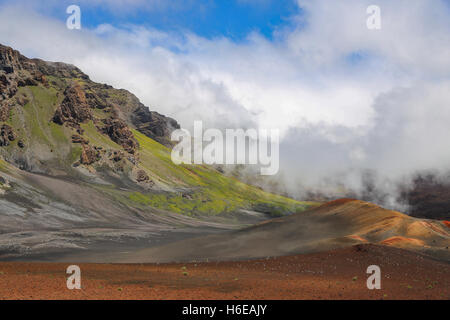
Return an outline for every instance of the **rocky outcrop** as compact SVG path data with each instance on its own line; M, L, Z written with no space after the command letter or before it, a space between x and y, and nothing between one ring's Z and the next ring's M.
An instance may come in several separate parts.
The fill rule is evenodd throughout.
M59 62L52 62L44 61L40 59L29 59L35 65L37 70L42 74L51 76L59 78L76 78L88 81L90 81L89 76L83 73L80 69L73 65L65 63Z
M12 48L0 45L0 121L6 121L9 115L11 108L17 103L21 105L26 104L25 100L20 100L16 101L12 99L18 91L18 88L22 86L34 86L40 83L46 86L48 85L44 75L33 61L23 56L17 51L12 49Z
M72 134L71 140L72 138L72 143L81 144L89 144L89 140L86 139L78 134L74 134L73 136Z
M6 46L0 45L0 70L8 74L21 71L22 70L31 69L27 61L28 59L23 56L17 51L11 48Z
M10 110L12 106L10 102L8 101L4 101L0 102L0 121L7 121L8 118L10 113Z
M101 109L103 110L110 106L109 105L106 100L89 88L88 88L85 93L86 98L88 105L92 108Z
M53 119L54 122L61 125L66 123L70 126L74 127L78 127L80 123L82 123L93 118L91 109L86 100L84 92L79 84L73 84L67 88L64 92L65 97L60 106L56 110Z
M0 146L8 146L10 143L16 139L16 135L11 126L5 124L1 126L0 133Z
M82 164L87 165L98 164L112 167L127 166L133 167L133 181L148 185L152 181L143 170L138 172L139 162L138 143L133 134L132 128L168 147L173 146L170 137L173 130L180 127L175 120L153 111L141 103L136 96L124 89L116 89L108 85L96 83L90 80L88 76L75 66L68 64L56 62L49 62L38 59L29 59L11 48L0 45L0 121L8 122L13 109L26 107L28 103L34 99L34 92L49 86L56 91L55 100L60 105L49 105L54 111L51 119L54 123L76 129L71 132L65 128L64 132L72 143L81 145L82 153L75 166ZM6 126L2 129L0 145L9 145L15 139L19 147L16 154L11 159L16 162L29 163L32 158L36 165L27 165L22 167L43 172L50 171L54 168L47 168L47 161L60 156L61 146L55 151L53 145L46 149L33 149L33 138L26 137L23 131L18 130L16 135L11 127ZM81 124L89 121L93 122L99 132L107 136L113 141L122 147L100 150L99 147L91 146ZM40 86L38 90L19 89L30 86ZM22 110L13 113L19 115L24 114Z
M99 151L98 151L93 147L89 145L83 143L82 148L82 153L80 159L80 163L84 165L90 165L99 160L100 156Z
M123 160L124 158L125 160L125 156L123 152L121 151L114 151L109 155L111 160L115 162L119 162Z
M21 86L35 86L41 84L48 87L47 75L62 79L80 79L84 82L83 88L78 84L70 85L64 92L65 98L54 114L53 122L60 124L66 124L73 127L78 127L79 123L92 119L92 109L113 109L115 113L112 119L120 119L126 124L135 128L142 133L166 146L170 147L174 144L170 140L170 133L181 126L173 119L152 111L141 103L137 97L124 89L115 89L108 85L93 83L88 76L75 66L69 64L57 62L49 62L38 59L28 59L12 48L0 45L0 121L6 121L13 104L24 105L29 101L21 97L12 102L6 101L13 97ZM136 142L123 135L130 135L124 131L121 123L106 128L112 136L116 136L118 143L131 151L134 150Z
M122 146L124 150L132 154L135 154L138 144L134 137L132 132L124 121L120 119L113 119L109 118L103 120L103 126L99 128L101 132L109 136L111 140Z
M162 115L156 112L150 110L146 107L144 105L140 104L133 112L130 117L131 122L135 126L138 131L151 138L168 147L173 146L173 142L170 140L170 136L173 131L180 128L180 126L177 121L171 118Z
M150 180L150 178L145 171L141 169L142 170L138 170L136 174L136 178L137 182L149 182Z

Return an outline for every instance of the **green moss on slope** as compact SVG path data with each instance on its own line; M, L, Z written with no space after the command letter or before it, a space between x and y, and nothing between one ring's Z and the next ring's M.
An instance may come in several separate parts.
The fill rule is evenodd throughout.
M275 215L279 215L303 210L315 204L310 202L301 202L277 195L270 194L260 189L243 183L234 178L225 176L210 167L195 165L176 165L172 162L169 149L140 133L133 131L140 145L140 155L141 165L154 176L163 181L192 188L192 192L185 193L180 192L156 194L152 193L145 194L136 192L129 195L129 199L133 202L184 214L193 215L199 214L214 215L243 209L263 211Z

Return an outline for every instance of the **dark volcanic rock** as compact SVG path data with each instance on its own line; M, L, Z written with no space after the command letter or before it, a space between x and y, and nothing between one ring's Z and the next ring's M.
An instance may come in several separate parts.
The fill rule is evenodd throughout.
M0 121L5 121L9 115L10 105L2 101L13 97L16 93L19 86L35 86L41 84L47 87L49 86L46 76L51 76L61 79L82 79L85 83L82 88L77 84L69 86L64 92L65 98L56 111L53 120L60 125L66 123L73 127L78 127L79 123L93 118L91 109L95 108L107 110L114 105L116 114L112 117L123 120L125 124L135 128L140 132L166 146L170 147L174 145L170 140L170 135L173 130L180 128L179 124L173 119L152 111L142 104L136 96L123 89L117 89L105 84L97 84L91 81L88 76L75 66L69 64L57 62L49 62L38 59L28 59L12 48L0 45ZM115 124L111 127L106 128L112 137L129 152L135 150L136 142L132 139L127 138L128 135L120 124ZM15 103L23 106L27 101L19 98ZM115 94L110 94L111 89Z
M144 170L140 170L137 172L136 179L139 182L146 182L150 181L150 178Z
M2 101L4 102L0 102L0 121L7 121L8 117L9 117L11 105L9 101Z
M53 118L53 122L60 124L68 123L70 125L75 127L84 122L92 119L92 111L87 103L85 95L82 89L79 84L75 84L70 86L65 90L64 95L65 97L61 104L57 109Z
M28 59L20 54L17 50L13 50L12 48L0 45L0 69L6 73L11 73L22 70L26 68L25 64Z
M22 55L17 51L12 49L12 48L0 45L0 87L5 94L9 97L12 97L17 91L18 86L36 85L40 82L46 85L46 79L42 72L40 71L36 61L29 59Z
M137 129L140 132L164 145L170 147L174 145L170 139L171 132L178 128L179 130L180 126L176 120L162 115L156 112L151 111L141 103L136 110L134 110L130 117L133 124Z
M29 86L37 86L41 82L44 86L48 86L48 84L45 76L41 70L40 65L46 64L44 61L28 59L12 48L0 45L0 121L6 121L9 116L11 108L16 104L23 105L28 101L25 99L12 100L18 91L18 87Z
M111 158L114 162L118 162L122 161L125 157L124 158L124 153L120 151L114 151L112 154L112 158Z
M13 130L9 125L4 124L1 128L0 131L0 146L7 146L11 143L10 142L15 140L16 139L16 135Z
M35 65L38 71L45 75L48 75L61 78L79 78L85 80L89 80L89 77L85 74L78 68L70 64L59 62L51 62L45 61L38 59L30 59Z
M97 94L90 90L89 91L85 93L86 99L88 104L91 108L104 109L108 107L108 104L104 98L100 97L101 96Z
M77 134L73 134L75 135L72 135L71 140L72 138L72 143L83 144L89 144L89 140L88 140L81 136Z
M100 156L98 151L93 147L85 144L84 144L82 146L82 153L80 159L81 164L88 165L89 165L99 160Z
M134 154L138 145L138 144L134 137L132 132L124 121L120 119L104 119L103 122L104 126L100 128L103 133L107 135L115 142L123 147L128 153Z

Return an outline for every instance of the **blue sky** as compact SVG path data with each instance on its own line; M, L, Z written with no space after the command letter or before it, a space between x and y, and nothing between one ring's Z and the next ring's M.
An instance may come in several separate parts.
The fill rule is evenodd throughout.
M299 9L295 0L180 0L165 1L159 0L142 1L138 0L133 3L121 0L103 1L98 0L88 1L71 1L63 0L57 1L51 0L46 2L40 1L29 1L29 5L44 15L51 16L65 22L68 16L65 11L68 5L75 4L80 6L82 13L82 22L84 27L93 28L101 24L109 24L117 26L125 24L131 24L154 28L163 31L189 31L203 37L211 39L224 36L235 41L245 39L248 34L255 31L271 39L274 30L290 26L292 17L298 15ZM0 0L0 4L11 4L11 1Z

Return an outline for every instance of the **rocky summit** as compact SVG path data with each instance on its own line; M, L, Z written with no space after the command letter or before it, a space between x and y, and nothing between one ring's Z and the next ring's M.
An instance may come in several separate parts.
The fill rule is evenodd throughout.
M19 131L28 120L25 109L31 104L36 104L36 95L44 99L35 113L43 113L52 112L52 117L46 121L51 121L58 125L75 130L79 135L83 135L83 124L91 123L99 133L109 136L112 141L123 147L124 151L130 154L135 154L138 144L131 130L134 129L166 146L171 146L170 135L173 130L180 127L175 120L151 111L145 106L132 94L125 90L118 90L106 85L98 84L90 80L88 76L74 66L62 63L53 63L35 59L28 59L12 48L0 45L0 122L10 122L13 126L3 125L2 130L2 137L0 144L6 146L15 141L23 146L20 151L14 150L8 150L10 161L30 171L46 171L46 161L59 157L57 152L53 157L47 153L34 150L31 145L35 143L42 144L43 141L37 141L30 132ZM35 123L34 131L45 131L40 125L39 119L32 119ZM33 114L28 116L40 118L41 114ZM50 138L43 132L42 138ZM82 144L90 144L86 138Z

